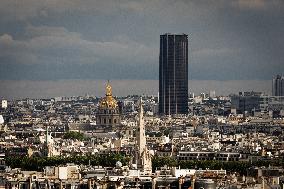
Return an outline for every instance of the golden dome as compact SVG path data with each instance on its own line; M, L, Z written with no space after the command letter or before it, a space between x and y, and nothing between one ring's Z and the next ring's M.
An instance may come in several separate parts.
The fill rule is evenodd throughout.
M117 101L113 98L112 93L112 88L109 83L109 81L106 86L106 96L99 101L99 108L102 109L114 109L118 107Z

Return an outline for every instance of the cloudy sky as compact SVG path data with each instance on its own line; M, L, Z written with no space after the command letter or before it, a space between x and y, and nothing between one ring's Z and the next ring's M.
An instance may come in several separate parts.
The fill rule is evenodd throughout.
M271 86L267 81L277 74L284 74L284 0L179 0L175 1L169 0L79 0L0 0L0 76L2 92L0 90L0 97L14 96L18 97L30 94L32 88L36 94L35 83L42 87L38 96L44 96L45 91L48 95L66 94L63 87L57 87L57 92L48 93L48 89L61 82L62 86L68 85L74 81L74 85L81 85L85 81L125 80L129 81L150 80L158 80L159 35L167 32L178 33L185 33L189 35L189 79L195 81L212 80L223 83L227 81L240 81L249 89L248 83L242 80L266 81L259 89L265 88L268 92ZM24 83L21 88L19 92L19 83ZM48 82L47 89L43 86ZM89 92L87 88L82 92ZM72 87L77 91L76 86Z

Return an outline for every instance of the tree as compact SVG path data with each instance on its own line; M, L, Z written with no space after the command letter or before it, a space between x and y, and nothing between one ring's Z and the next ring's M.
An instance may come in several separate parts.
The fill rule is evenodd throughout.
M72 131L68 131L70 132L66 132L63 137L65 139L75 139L81 141L87 140L86 139L86 138L83 133Z
M123 154L111 153L113 154L102 155L98 155L78 156L73 155L75 156L64 157L60 156L46 157L16 157L14 156L6 157L5 160L6 165L11 167L12 168L20 168L24 170L33 171L38 171L42 170L46 166L54 166L65 165L68 163L72 163L80 165L88 165L89 163L93 166L99 166L97 165L108 167L115 167L117 161L120 161L123 165L127 165L130 159L131 158Z

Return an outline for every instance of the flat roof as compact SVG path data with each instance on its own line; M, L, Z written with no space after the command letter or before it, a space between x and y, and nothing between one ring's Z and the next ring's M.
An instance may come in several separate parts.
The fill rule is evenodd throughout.
M187 35L189 34L181 33L165 33L163 34L161 35Z

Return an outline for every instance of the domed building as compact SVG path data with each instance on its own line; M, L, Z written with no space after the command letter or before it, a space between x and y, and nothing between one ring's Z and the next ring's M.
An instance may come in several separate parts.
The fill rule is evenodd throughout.
M116 100L112 95L112 88L108 81L106 88L106 96L102 98L99 102L98 109L96 116L96 122L99 127L104 130L104 132L116 130L117 126L121 125L121 119L118 104Z

